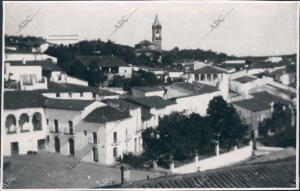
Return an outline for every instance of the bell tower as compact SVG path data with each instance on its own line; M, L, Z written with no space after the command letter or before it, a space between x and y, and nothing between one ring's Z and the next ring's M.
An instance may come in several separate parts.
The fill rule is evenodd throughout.
M152 25L152 42L155 44L156 48L157 51L161 51L162 47L161 49L161 39L162 41L161 35L161 31L162 27L160 23L159 22L157 14L156 14L154 22Z

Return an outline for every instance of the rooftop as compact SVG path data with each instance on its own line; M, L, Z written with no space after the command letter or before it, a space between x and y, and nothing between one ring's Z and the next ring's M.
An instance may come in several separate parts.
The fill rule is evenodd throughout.
M92 188L121 183L121 175L119 167L110 167L92 163L78 162L76 158L64 156L56 153L46 152L41 151L36 155L21 155L9 157L4 157L4 163L7 161L11 161L10 168L3 168L3 180L7 180L19 173L22 171L21 175L16 177L16 181L8 185L7 189L42 189L40 188L49 189L59 189L67 188L72 189L76 188L78 189L82 188L83 189ZM133 169L131 171L130 177L132 181L147 179L147 176L153 178L164 175L162 173L143 170Z
M45 108L54 109L71 110L80 111L82 110L89 105L94 102L96 101L92 100L85 100L67 99L53 99L47 98L45 101L44 106Z
M150 92L159 91L163 91L163 88L158 86L145 86L141 87L135 87L131 88L133 89L144 92Z
M103 101L103 102L113 107L116 107L122 110L123 109L129 110L130 109L135 109L140 108L139 106L131 102L127 101L123 99L106 99L104 100Z
M6 110L13 109L33 108L39 107L43 107L45 99L45 97L41 95L41 93L34 91L5 91L4 94L4 109L8 109Z
M266 188L279 187L283 188L288 187L290 188L295 187L296 177L296 164L294 156L293 158L271 162L255 164L236 166L201 172L183 175L177 175L161 177L153 179L134 182L126 185L122 185L121 187L126 188Z
M162 98L158 96L150 96L146 97L130 98L125 99L136 104L141 105L148 108L158 108L158 109L166 107L169 105L175 104L175 102L171 100L165 100Z
M180 83L174 83L170 85L166 86L167 90L167 99L185 97L190 96L204 94L210 93L218 91L218 88L213 86L208 85L201 83L196 82L192 83L182 82L178 82Z
M42 70L47 71L62 71L62 69L55 63L51 60L42 60L38 61L27 61L24 63L21 61L8 61L5 63L10 63L11 66L41 66L42 68Z
M204 67L197 69L193 72L196 74L204 74L219 73L225 73L225 71L212 66L204 66Z
M258 79L250 76L244 76L240 77L232 80L237 81L244 84L245 83L247 83L255 80Z
M51 82L52 81L48 82L48 90L44 91L47 92L91 92L96 93L100 95L106 96L119 95L115 93L105 90L99 89L98 87L86 86L79 85L67 83L59 83Z
M271 104L272 102L276 103L280 103L289 105L291 102L282 98L276 96L271 94L266 91L261 91L263 92L257 92L250 94L254 97L253 98L240 100L232 103L235 104L241 107L254 112L259 111L266 110L271 108Z
M113 121L121 120L132 117L127 113L129 112L125 111L121 111L118 109L114 108L110 106L105 106L97 108L87 115L84 120L85 122L96 123L105 123Z
M119 58L114 56L77 56L74 58L78 60L84 65L88 66L92 63L90 62L95 62L99 65L97 66L108 67L116 67L125 66L129 66L126 62Z

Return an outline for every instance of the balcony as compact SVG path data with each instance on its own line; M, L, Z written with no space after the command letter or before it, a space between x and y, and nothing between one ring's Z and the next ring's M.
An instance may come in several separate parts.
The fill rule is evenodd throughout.
M39 80L35 80L27 81L25 82L21 80L20 83L20 89L23 90L28 90L43 89L47 89L47 82L46 77L43 77Z

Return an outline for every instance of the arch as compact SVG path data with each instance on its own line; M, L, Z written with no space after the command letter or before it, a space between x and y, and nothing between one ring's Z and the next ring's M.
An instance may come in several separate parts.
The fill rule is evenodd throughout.
M34 131L38 130L42 130L42 116L39 112L35 112L33 115L32 119L33 129Z
M54 142L55 152L60 153L60 139L56 136L54 140Z
M69 154L74 156L75 154L75 146L73 138L69 138L69 142L68 140L69 144Z
M22 113L19 118L19 124L21 128L22 128L24 124L29 122L29 118L28 114L24 113Z
M7 132L11 133L16 132L16 118L13 114L9 114L6 118L6 122L5 123L7 131Z

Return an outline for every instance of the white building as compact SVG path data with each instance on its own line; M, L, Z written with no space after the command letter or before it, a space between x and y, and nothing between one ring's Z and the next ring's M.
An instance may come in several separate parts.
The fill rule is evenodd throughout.
M4 80L6 81L11 80L16 82L21 90L47 89L47 82L46 77L42 77L42 66L36 65L17 64L13 63L12 64L8 63L5 63L4 70Z
M88 145L83 134L82 126L78 124L80 124L83 118L96 108L104 105L106 105L100 102L91 100L84 100L66 99L68 100L60 99L46 99L44 106L45 108L45 113L47 124L49 128L49 146L48 150L52 152L56 152L66 156L71 155L76 157L81 158L89 152L93 151Z
M258 88L262 85L263 81L264 80L261 80L255 76L249 75L243 75L243 76L235 78L230 80L229 84L230 90L231 90L240 94L244 94L248 92L252 89L254 88Z
M216 96L227 96L227 93L222 93L222 90L220 90L216 87L201 83L193 82L195 83L189 83L183 82L181 83L175 83L165 87L167 91L166 92L165 99L174 100L176 103L172 108L173 111L184 112L184 111L189 114L194 113L192 112L197 113L201 115L206 115L206 111L208 107L209 102Z
M5 131L3 131L2 138L6 141L3 141L3 155L8 156L16 154L27 154L28 151L36 151L45 150L47 146L47 136L49 131L47 127L46 120L43 107L43 100L41 95L33 92L16 91L4 92L4 111L2 117L2 126L5 127Z
M56 63L57 63L57 58L55 57L49 56L49 55L38 52L20 51L9 50L5 50L5 56L4 60L9 61L32 61L45 60L49 59Z
M124 153L132 152L133 153L137 153L141 151L142 147L141 138L136 136L137 130L141 127L139 122L137 117L132 117L139 115L133 114L139 110L130 110L130 114L126 111L120 111L120 110L110 106L103 106L94 110L88 115L84 119L80 125L83 129L84 135L86 136L86 140L88 144L92 144L92 152L89 153L81 160L89 162L94 162L102 164L110 165L115 163L119 157L122 157Z

